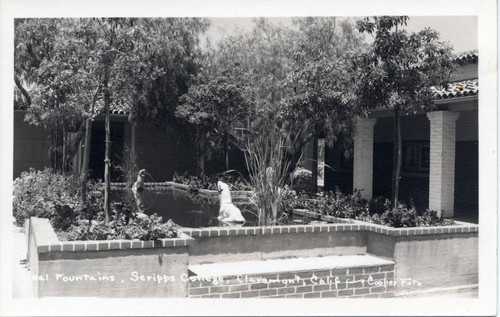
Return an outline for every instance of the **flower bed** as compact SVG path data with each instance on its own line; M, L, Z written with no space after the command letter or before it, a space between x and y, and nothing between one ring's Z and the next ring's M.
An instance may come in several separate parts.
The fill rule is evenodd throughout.
M446 226L455 224L453 220L437 216L437 212L426 210L419 213L411 203L408 205L400 202L397 209L393 209L392 204L389 200L383 198L379 198L368 201L362 198L358 190L352 195L344 195L337 188L335 192L329 192L311 197L307 195L297 195L292 192L285 196L285 204L290 209L304 209L314 213L341 218L361 220L365 222L397 228L437 226Z

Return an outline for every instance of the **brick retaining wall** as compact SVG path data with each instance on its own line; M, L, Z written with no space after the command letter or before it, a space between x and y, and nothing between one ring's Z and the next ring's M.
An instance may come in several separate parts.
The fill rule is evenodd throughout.
M139 271L165 274L175 276L188 275L188 267L195 275L199 275L192 267L208 264L226 265L233 273L221 272L227 285L214 285L210 282L197 283L184 280L173 289L173 284L164 285L129 283L128 290L117 290L118 283L111 287L103 288L82 284L79 289L69 284L48 283L42 279L33 281L36 296L166 297L181 296L249 297L296 296L300 297L391 296L444 288L463 288L478 287L478 225L458 222L453 226L418 228L393 228L356 221L302 225L263 227L182 229L183 238L161 240L156 242L135 240L81 241L62 242L58 240L48 220L32 218L28 227L29 260L32 277L59 274L74 276L91 273L115 276L126 281L132 271ZM328 257L348 258L360 255L382 257L391 261L391 267L372 265L379 268L360 268L361 262L354 261L343 271L338 271L338 265L318 267ZM301 275L302 285L276 285L270 282L238 282L238 274L275 280L287 274L294 276L298 271ZM394 286L382 289L364 285L347 285L343 289L337 285L349 278L368 280L370 272L373 280L381 279L398 281ZM314 275L340 279L334 290L331 285L316 285L307 279ZM248 272L249 268L262 265L270 261L280 261L279 271ZM286 264L286 260L304 259L308 262L300 270ZM401 284L403 279L415 279L421 284L417 287ZM322 221L339 221L328 216L321 216Z
M193 238L183 235L179 238L150 241L128 240L80 241L59 241L48 219L32 217L29 222L29 260L34 292L35 297L69 296L92 297L187 297L187 281L180 279L183 274L187 276L187 272L189 257L189 245Z
M294 257L311 257L333 255L366 254L366 235L360 224L315 224L313 225L294 225L269 227L217 228L183 229L183 233L195 239L190 247L190 264L196 264L210 262L226 262Z
M394 297L394 264L363 267L334 269L327 269L297 272L292 271L267 274L228 276L216 284L212 281L189 281L188 292L190 298L248 298L252 297L269 298L305 298L336 297L340 298L347 297Z

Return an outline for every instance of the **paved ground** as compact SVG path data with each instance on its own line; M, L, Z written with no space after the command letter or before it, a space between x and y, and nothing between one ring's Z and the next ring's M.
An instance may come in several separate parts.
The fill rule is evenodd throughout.
M190 270L200 276L235 276L239 274L246 275L268 274L289 271L294 271L327 270L333 268L339 269L344 268L389 265L394 265L393 261L384 259L370 255L342 255L338 256L328 256L313 258L272 259L263 261L248 261L232 262L192 265L188 266Z
M13 285L12 292L12 298L33 298L33 296L29 272L26 265L26 256L27 252L24 233L20 227L13 225L13 238L12 240L15 246L12 250L13 254L12 259L13 263L12 280Z

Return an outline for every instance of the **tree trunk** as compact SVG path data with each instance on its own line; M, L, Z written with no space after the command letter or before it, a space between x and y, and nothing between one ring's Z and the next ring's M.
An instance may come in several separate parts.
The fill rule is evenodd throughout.
M205 147L203 142L201 146L200 157L200 176L204 176L205 174Z
M64 125L63 124L62 139L62 174L65 175L66 175L67 171L67 166L66 149L67 148L66 146L67 140L66 133Z
M393 208L397 210L399 195L399 185L401 170L402 153L401 138L400 110L398 107L394 107L394 136L393 167L392 192Z
M292 178L292 174L295 170L297 167L297 165L302 158L303 156L303 149L306 144L312 139L312 136L304 139L299 140L298 139L294 145L294 149L287 155L290 155L290 164L287 171L287 174L289 174L289 177ZM290 181L289 180L288 178L286 182Z
M197 167L197 176L199 177L205 174L204 162L205 158L205 152L204 139L199 133L196 137L196 157L197 163L196 161Z
M84 154L82 166L81 181L81 198L83 203L86 204L87 190L87 185L88 173L90 153L91 139L92 122L91 118L86 120L86 125L84 149Z
M196 160L196 176L199 177L200 177L200 140L199 133L196 133L195 140L195 144L196 154L195 152Z
M312 170L312 179L311 190L313 194L316 194L318 190L317 181L318 183L318 139L316 131L315 132L313 138L313 149Z
M229 169L229 159L228 142L228 133L229 132L225 131L224 138L224 147L225 165L225 170L228 171Z
M58 139L59 131L59 124L56 120L55 124L50 125L49 128L50 130L51 128L51 132L49 136L49 146L50 146L49 150L52 169L55 171L60 171L59 166L59 158L58 160L59 152L59 137Z
M109 198L110 190L110 167L111 163L110 158L110 150L111 146L110 133L110 96L108 84L109 78L109 70L107 66L105 66L104 73L104 85L103 83L104 91L105 113L105 137L106 135L105 144L105 158L104 162L105 164L104 179L105 183L104 202L104 206L105 222L109 224L109 218L110 202Z
M16 76L14 76L14 80L17 87L18 87L22 94L25 98L28 106L32 105L31 104L31 98L29 94L25 88L24 88L20 82L19 78Z

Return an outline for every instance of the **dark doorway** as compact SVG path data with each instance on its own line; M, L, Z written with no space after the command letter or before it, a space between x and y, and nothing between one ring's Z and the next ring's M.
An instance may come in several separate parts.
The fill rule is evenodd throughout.
M91 151L89 164L90 174L90 178L104 180L104 169L105 147L105 128L104 121L95 121L92 128ZM111 129L110 133L111 139L111 181L120 181L121 173L115 168L120 163L123 156L124 132L124 122L111 122L110 125Z

